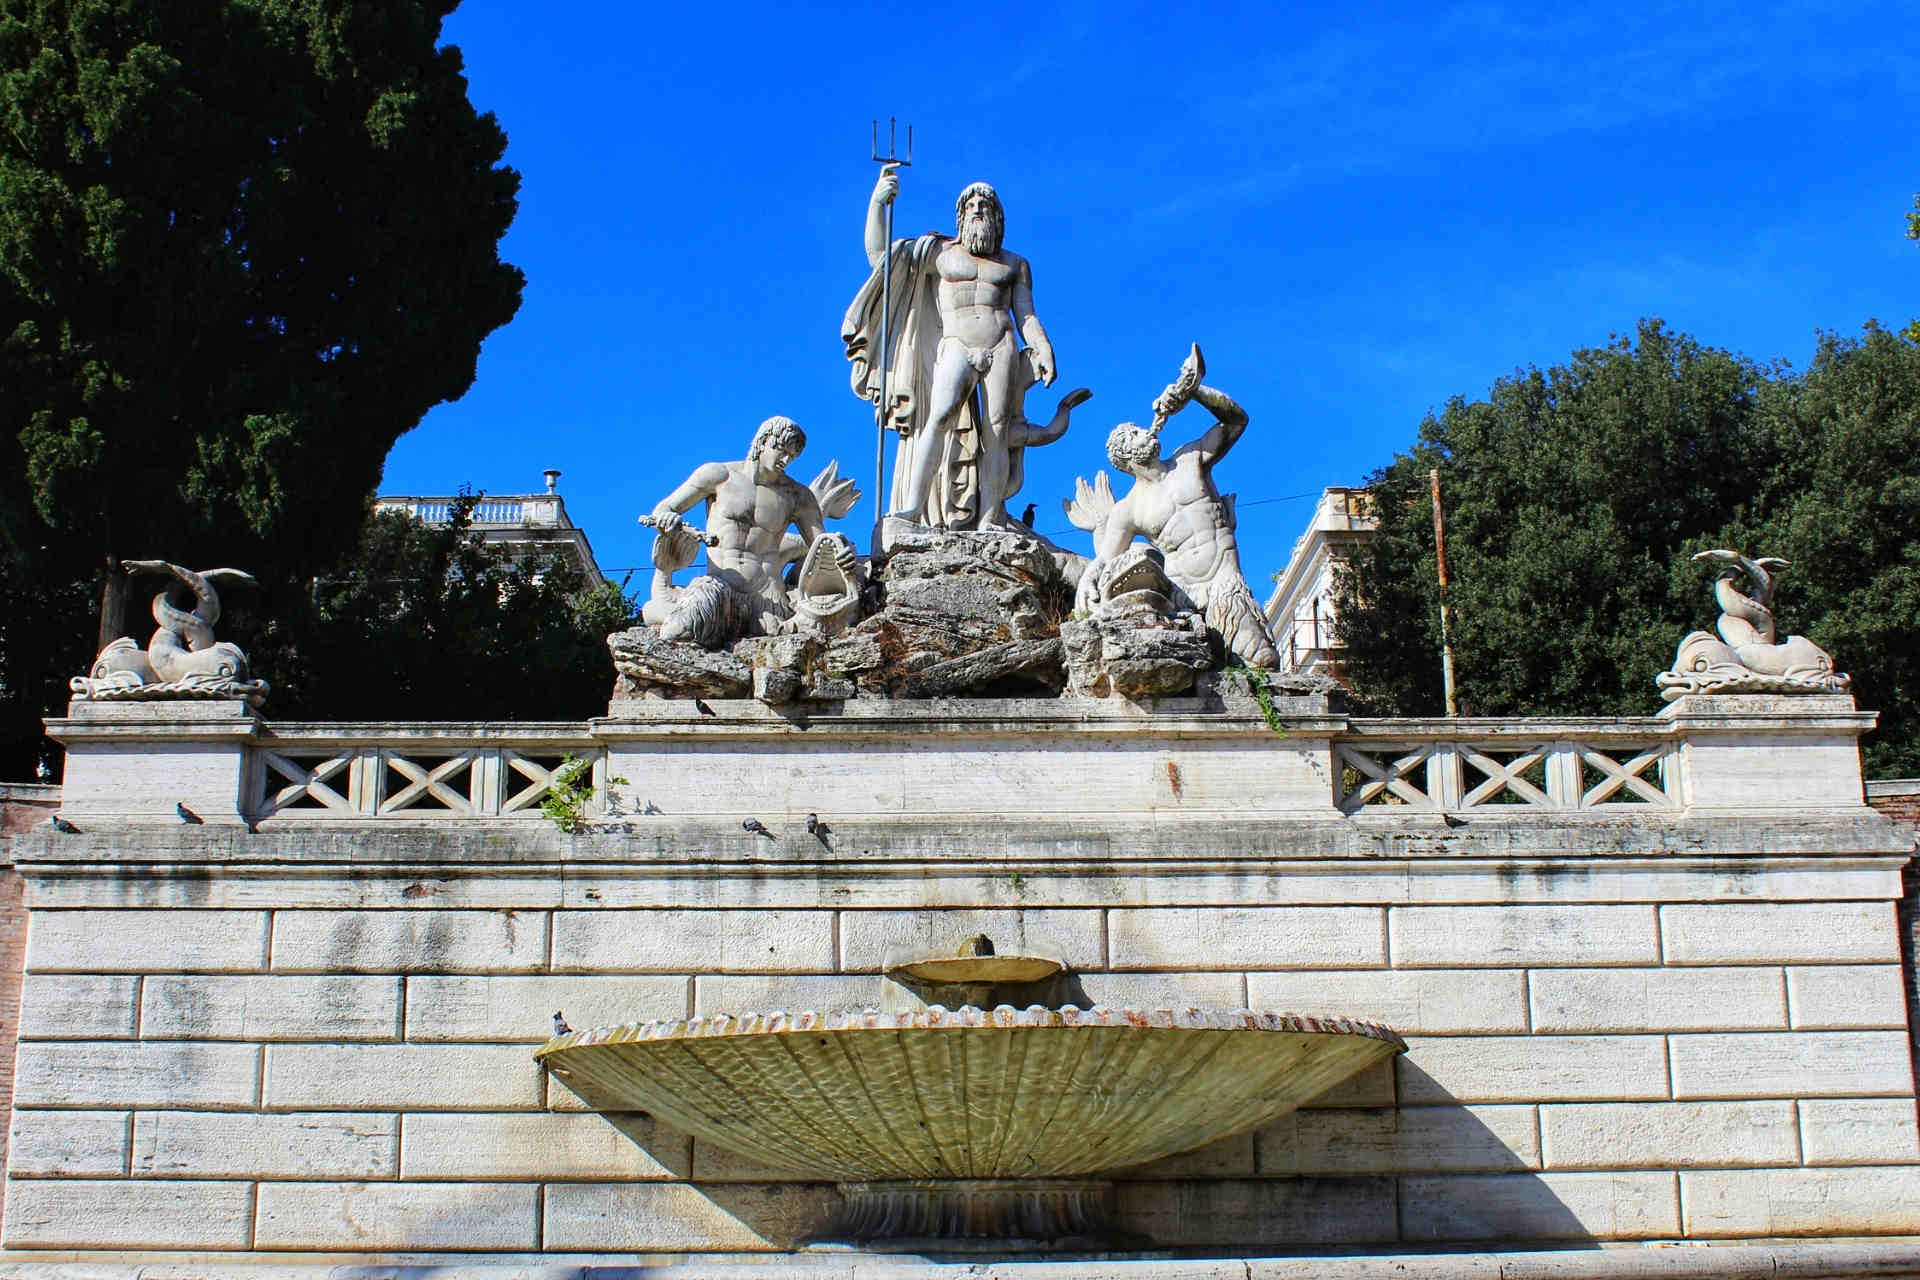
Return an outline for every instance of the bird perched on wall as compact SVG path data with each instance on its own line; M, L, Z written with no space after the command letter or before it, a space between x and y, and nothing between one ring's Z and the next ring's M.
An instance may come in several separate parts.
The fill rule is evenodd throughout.
M1022 524L1031 529L1036 515L1036 504L1030 502L1025 508L1020 520Z
M58 832L65 834L77 834L81 833L80 829L62 816L55 814L49 818L49 824Z
M564 1018L562 1011L555 1011L552 1021L553 1032L556 1037L568 1034L573 1030Z
M750 833L763 836L771 839L775 838L772 832L758 820L754 818L743 819L742 825L743 829Z
M700 714L704 716L715 716L718 714L703 700L696 697L693 701L695 707Z
M176 814L182 823L190 825L203 825L203 819L182 803L176 802Z

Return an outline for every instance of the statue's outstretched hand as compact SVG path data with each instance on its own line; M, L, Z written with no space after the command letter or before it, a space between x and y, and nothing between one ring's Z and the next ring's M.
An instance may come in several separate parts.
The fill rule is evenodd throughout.
M683 519L680 513L667 509L654 511L648 522L655 530L657 534L663 537L670 535L682 525Z
M1042 385L1051 387L1057 376L1051 351L1043 347L1035 347L1033 351L1032 362L1035 374L1039 377Z
M884 206L891 203L896 198L899 188L898 166L893 164L883 166L873 191L870 202L875 205Z

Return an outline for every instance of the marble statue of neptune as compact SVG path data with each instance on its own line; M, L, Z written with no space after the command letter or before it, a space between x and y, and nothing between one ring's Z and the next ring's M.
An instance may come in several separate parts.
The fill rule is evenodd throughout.
M1003 248L1004 211L995 190L983 182L967 186L956 203L956 235L929 234L888 244L885 213L900 188L895 166L885 166L870 198L863 242L872 274L850 308L842 328L856 393L877 404L881 397L880 345L883 281L890 281L888 386L884 422L903 437L891 484L889 514L925 526L954 529L1011 528L1006 501L1024 482L1022 449L1058 438L1072 404L1064 404L1050 428L1030 428L1024 417L1024 393L1035 380L1051 387L1056 375L1053 348L1033 306L1031 271L1026 259ZM1087 396L1079 391L1068 399L1077 404Z

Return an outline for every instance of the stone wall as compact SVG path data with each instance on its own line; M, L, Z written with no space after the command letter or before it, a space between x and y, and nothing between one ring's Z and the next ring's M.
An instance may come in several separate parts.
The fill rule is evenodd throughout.
M1471 805L1342 807L1333 762L1342 744L1400 737L1305 716L1285 739L1255 719L1147 739L1036 723L1022 734L998 711L993 759L1039 758L1070 733L1087 769L1135 769L1200 781L1194 812L1176 790L1102 817L993 809L994 787L970 787L970 812L839 816L812 836L793 802L814 772L852 794L831 726L742 729L724 750L757 754L765 781L732 806L765 819L768 837L711 814L626 817L570 837L536 817L187 826L127 821L68 836L37 829L13 842L32 910L4 1226L11 1259L51 1249L559 1253L779 1250L825 1214L836 1194L828 1185L790 1182L639 1115L595 1115L533 1063L555 1009L576 1026L741 1010L818 1009L907 999L880 975L890 959L951 950L969 934L1067 961L1080 1004L1244 1007L1377 1018L1404 1034L1409 1051L1267 1129L1120 1175L1124 1224L1167 1245L1219 1252L1335 1248L1381 1250L1920 1233L1920 1160L1896 907L1909 840L1859 803L1859 778L1796 778L1797 807ZM1237 817L1213 800L1221 742L1270 755L1284 795L1318 767L1326 790L1297 813ZM1711 751L1685 741L1674 759L1703 770L1730 760L1738 777L1675 779L1712 796L1761 784L1723 725ZM978 779L981 751L946 737L921 743L912 776ZM689 770L685 740L652 756L630 744L621 771L642 785ZM1778 768L1794 769L1792 731L1773 725Z

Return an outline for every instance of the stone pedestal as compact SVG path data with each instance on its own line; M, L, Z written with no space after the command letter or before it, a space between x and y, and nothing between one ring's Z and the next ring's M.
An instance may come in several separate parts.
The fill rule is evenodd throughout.
M1865 805L1857 739L1875 725L1876 713L1857 711L1851 695L1734 695L1689 695L1671 702L1660 714L1682 741L1682 803L1689 808L1755 811L1835 807L1856 808Z
M243 701L205 701L99 703L79 701L70 704L67 718L47 720L47 734L66 749L61 812L66 819L80 825L95 820L179 824L181 805L208 824L243 825L250 743L258 739L262 717Z

